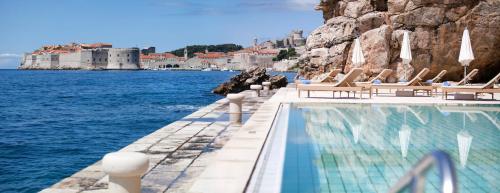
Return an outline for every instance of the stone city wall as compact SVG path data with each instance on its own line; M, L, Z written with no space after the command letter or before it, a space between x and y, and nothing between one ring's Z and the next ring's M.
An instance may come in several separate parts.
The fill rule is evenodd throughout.
M107 68L105 69L139 69L140 52L138 48L112 48L108 50L109 55Z
M125 49L117 48L100 48L98 49L85 49L77 52L57 54L25 54L22 59L20 69L83 69L87 70L100 69L125 69L130 70L135 69L139 69L139 48L129 48Z

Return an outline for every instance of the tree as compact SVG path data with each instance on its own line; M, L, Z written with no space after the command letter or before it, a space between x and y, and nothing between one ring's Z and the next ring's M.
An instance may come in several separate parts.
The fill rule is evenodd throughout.
M187 46L188 53L188 57L193 57L195 52L205 52L206 49L210 52L225 52L223 53L238 51L244 48L240 45L234 44L221 44L219 45L195 45ZM169 52L179 57L183 57L184 55L184 48L180 48Z
M272 61L280 61L284 59L291 59L289 58L297 56L297 54L295 50L295 48L290 48L287 50L280 50L280 51L276 57L272 59L274 60Z
M288 59L291 57L295 57L297 54L295 48L289 48L288 51L287 56L288 56L287 60Z

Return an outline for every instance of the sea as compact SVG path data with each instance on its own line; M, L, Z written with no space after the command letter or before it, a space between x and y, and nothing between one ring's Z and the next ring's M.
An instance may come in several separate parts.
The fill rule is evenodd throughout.
M211 90L239 72L215 71L208 72L194 71L44 71L0 70L0 193L28 193L37 192L49 186L99 160L108 152L116 151L138 139L201 108L223 97L211 93ZM290 81L294 73L285 73Z

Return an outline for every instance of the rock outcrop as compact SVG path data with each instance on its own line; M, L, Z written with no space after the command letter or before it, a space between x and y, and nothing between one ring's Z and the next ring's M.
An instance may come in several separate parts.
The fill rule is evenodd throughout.
M470 64L469 69L480 68L476 81L485 81L496 75L500 70L500 1L496 0L346 0L322 0L316 9L323 11L325 23L310 33L306 43L307 50L299 59L300 74L306 77L310 77L328 71L332 68L341 68L345 73L353 67L350 60L353 47L352 41L359 36L366 62L363 66L356 66L364 69L364 79L375 75L385 68L393 69L394 73L388 80L392 82L396 81L404 75L403 67L399 56L403 33L406 30L410 31L410 38L413 60L410 65L405 67L407 76L412 76L423 68L430 68L429 77L433 76L443 69L449 70L444 79L449 80L459 80L463 75L463 68L458 61L461 39L463 31L466 27L469 29L475 60Z
M271 75L266 74L266 68L257 67L247 70L248 71L243 71L239 74L233 77L228 81L221 84L212 91L213 93L222 95L226 95L230 93L237 93L249 89L251 85L256 84L260 84L267 81L271 82L271 88L275 89L276 88L285 87L287 84L287 79L285 76L281 75L269 76Z

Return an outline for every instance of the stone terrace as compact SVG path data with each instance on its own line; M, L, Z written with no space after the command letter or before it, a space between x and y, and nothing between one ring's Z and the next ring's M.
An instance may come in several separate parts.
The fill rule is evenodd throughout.
M368 94L363 94L364 99L348 98L346 92L332 100L332 92L311 92L312 98L299 98L295 86L291 83L288 87L279 89L272 97L250 97L250 91L241 92L248 97L244 100L243 109L243 117L244 125L230 125L228 121L228 101L224 98L180 120L162 128L124 148L120 151L136 151L146 153L150 159L150 169L142 178L142 192L163 192L220 193L224 192L229 193L244 192L249 181L262 147L266 140L281 103L383 103L406 104L448 104L452 105L473 104L500 104L498 93L492 101L489 95L480 95L481 100L468 101L460 100L445 100L439 95L432 97L395 97L393 91L390 95L387 90L381 90L381 94L368 99ZM107 177L101 169L99 161L43 191L45 193L106 192L107 184Z
M201 109L146 136L123 148L119 151L130 151L146 153L150 159L150 166L147 172L142 178L142 192L146 193L151 192L164 192L168 193L179 192L187 192L194 180L205 168L211 161L218 150L222 148L229 139L231 135L240 129L241 125L229 124L228 107L228 99L222 99ZM107 185L108 177L102 170L100 161L99 161L52 186L42 191L44 193L90 193L107 192ZM267 101L271 97L251 97L251 91L243 91L246 96L243 102L243 123L260 107L263 102Z

